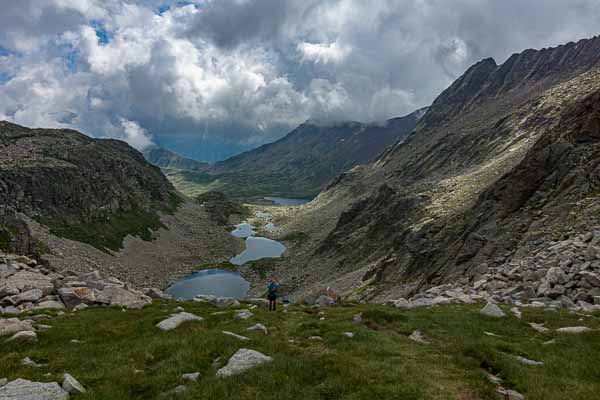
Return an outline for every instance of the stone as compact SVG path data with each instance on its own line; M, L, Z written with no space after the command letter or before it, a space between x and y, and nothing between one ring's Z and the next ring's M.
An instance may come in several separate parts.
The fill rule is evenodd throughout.
M38 289L33 289L10 297L7 299L15 306L25 302L36 302L40 300L43 296L42 290Z
M190 313L183 312L175 314L168 318L160 322L156 325L160 330L165 331L173 330L183 323L189 321L201 321L204 319L202 318Z
M413 307L411 303L407 299L401 298L399 299L390 301L389 304L397 308L402 309L410 309Z
M432 342L424 336L420 330L414 330L408 338L413 341L420 344L429 344Z
M358 324L362 323L363 319L362 318L362 313L358 313L353 316L352 321L354 324Z
M37 324L36 327L37 330L40 331L44 331L48 330L52 328L50 325L41 324Z
M182 379L194 382L198 381L198 380L200 377L200 372L194 372L192 373L186 373L182 375Z
M498 387L500 388L497 388L497 393L501 396L503 400L525 400L525 397L520 393L513 390L507 389L502 387Z
M243 301L246 303L247 303L260 306L268 306L268 301L267 299L259 298L250 298L252 299L247 299Z
M353 338L354 337L354 333L350 332L343 332L343 336L350 338Z
M532 328L538 332L543 333L547 332L549 329L543 326L543 324L539 324L531 322L529 324Z
M180 394L186 392L188 388L184 385L179 385L173 389L173 392L177 394Z
M34 361L29 357L25 357L25 358L21 360L21 364L25 366L37 368L40 368L45 366L46 365L37 363Z
M222 333L228 336L230 336L243 341L250 341L250 338L236 334L232 332L228 331L222 331Z
M517 307L513 307L512 306L511 311L515 316L516 318L520 319L522 318L522 314L519 308Z
M149 288L145 289L144 294L152 299L168 299L172 297L168 295L159 289L157 288Z
M576 334L588 332L592 331L592 329L584 326L578 326L574 327L566 327L557 329L556 332L559 333Z
M85 282L94 281L98 281L102 279L98 270L96 270L91 272L83 274L80 274L78 277L79 280Z
M65 306L62 302L58 301L54 301L50 300L51 301L44 301L37 304L34 308L35 310L52 309L63 309L66 307Z
M320 336L311 336L307 338L309 339L307 340L316 341L323 341L323 338Z
M600 287L600 276L592 272L586 271L582 271L578 274L585 280L593 287Z
M240 305L239 300L238 302L235 298L225 297L218 297L211 301L210 302L211 304L219 308L235 307Z
M19 332L24 331L33 331L32 321L25 321L27 320L22 321L17 318L10 318L6 319L0 319L0 336L12 335Z
M81 394L86 392L86 389L71 375L67 373L65 373L63 377L63 379L62 388L67 392L74 395Z
M252 317L254 314L247 309L241 309L243 310L238 310L234 315L234 319L239 320L246 320Z
M69 398L69 394L55 382L46 383L29 381L24 379L17 379L10 382L0 388L0 399L3 400L56 400L66 400Z
M54 289L54 285L51 281L51 278L43 274L35 272L25 271L19 271L8 278L5 283L8 286L17 288L20 292L24 292L35 289L41 290L44 296L50 294Z
M73 310L78 311L83 310L89 307L87 304L83 303L82 303L80 304L79 304L73 308Z
M114 286L110 286L101 291L98 297L98 302L109 304L113 306L119 306L131 309L140 309L149 304L152 303L152 299L140 292L126 289L122 287Z
M551 284L553 285L558 284L564 284L567 280L564 270L559 267L553 267L548 270L548 271L546 275L546 281Z
M485 279L480 279L482 280L475 281L473 285L473 287L476 291L477 290L483 287L487 282L487 280Z
M518 356L514 357L520 362L525 365L534 366L539 366L543 365L543 362L533 360L525 358L525 357Z
M17 308L13 306L7 306L9 307L4 307L1 314L8 315L10 314L15 315L20 313L20 310ZM1 337L1 333L0 335Z
M268 335L268 331L266 327L262 324L258 323L254 325L248 328L247 327L247 331L260 331L264 333L266 335Z
M263 364L273 362L272 358L256 351L242 348L235 353L228 361L226 365L217 371L216 376L220 378L227 377L239 374L247 370Z
M324 295L319 295L321 296L318 296L314 303L316 305L322 307L326 307L335 305L335 300L332 298L328 296Z
M16 333L11 337L7 340L7 342L11 342L16 341L14 342L30 343L37 342L37 334L33 331L23 331Z
M68 308L72 308L82 303L90 305L96 303L96 298L95 291L87 287L63 287L58 290L59 295L62 301Z
M506 316L506 315L496 304L488 302L484 308L480 310L480 313L487 316L497 318L502 318Z

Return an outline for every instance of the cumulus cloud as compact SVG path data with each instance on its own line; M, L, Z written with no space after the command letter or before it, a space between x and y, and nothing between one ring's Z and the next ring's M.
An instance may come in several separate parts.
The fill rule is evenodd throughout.
M3 2L0 22L0 118L30 126L75 128L94 136L120 138L141 149L154 142L167 143L171 137L191 148L196 143L230 143L232 148L245 148L275 139L306 119L378 121L407 113L428 104L472 63L491 55L501 62L514 52L533 47L540 48L596 35L600 11L598 0L504 0L378 0L374 1L344 0L11 0Z

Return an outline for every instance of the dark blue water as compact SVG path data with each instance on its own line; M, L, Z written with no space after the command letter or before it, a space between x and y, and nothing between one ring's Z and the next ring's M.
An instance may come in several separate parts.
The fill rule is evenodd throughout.
M239 273L217 269L209 269L196 272L181 279L168 288L165 292L176 298L187 299L191 299L197 295L213 295L221 297L232 297L240 299L245 297L249 289L249 283Z

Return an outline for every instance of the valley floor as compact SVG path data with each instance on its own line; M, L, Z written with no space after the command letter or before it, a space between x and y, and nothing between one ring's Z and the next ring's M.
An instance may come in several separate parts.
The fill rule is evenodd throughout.
M87 393L73 396L78 399L306 399L496 399L498 386L488 380L488 372L500 378L504 386L522 393L527 400L597 399L600 392L600 318L569 313L524 309L521 321L512 315L499 320L479 314L480 305L466 306L444 306L406 311L379 305L347 305L318 309L294 306L270 314L263 306L252 310L253 316L247 320L233 319L235 308L222 309L195 302L156 301L144 309L123 311L119 308L95 307L58 316L54 314L42 323L52 327L38 333L39 341L31 344L3 343L0 349L0 378L21 378L42 382L61 381L67 371L86 387ZM273 361L232 377L218 379L215 374L239 348L253 349L272 357ZM205 320L185 323L172 331L162 332L155 325L176 311L179 306ZM583 325L595 330L580 334L559 334L556 328ZM431 344L419 344L408 337L418 329ZM269 334L245 329L259 322L267 326ZM223 334L224 330L246 336L251 339L247 343ZM548 331L540 334L530 326L529 322L544 323ZM185 381L181 374L200 372L198 382ZM42 365L37 368L21 364L25 356ZM524 365L517 357L538 361L544 365ZM186 385L188 389L179 393L173 392L178 385ZM352 321L361 312L361 321ZM353 337L344 336L344 332L353 332ZM250 307L244 304L236 308Z

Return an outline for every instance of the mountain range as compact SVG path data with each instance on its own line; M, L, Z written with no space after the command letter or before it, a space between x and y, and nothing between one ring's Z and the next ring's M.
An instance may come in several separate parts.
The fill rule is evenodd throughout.
M156 149L146 154L148 160L161 167L168 169L167 174L177 187L188 194L194 195L207 190L218 190L233 198L248 199L275 196L297 198L313 198L333 179L341 173L358 165L368 163L377 157L388 147L402 141L415 127L417 122L426 112L426 107L405 116L377 123L344 122L340 123L322 123L308 121L298 127L279 140L216 163L197 168L193 163L183 162L181 158L170 156L165 157L166 151L162 149L160 158Z

